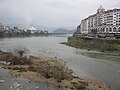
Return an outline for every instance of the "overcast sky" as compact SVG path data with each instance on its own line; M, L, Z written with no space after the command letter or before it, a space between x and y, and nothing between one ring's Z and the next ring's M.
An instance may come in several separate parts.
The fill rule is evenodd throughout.
M34 24L46 27L75 27L80 23L81 19L85 18L86 17L91 14L95 13L97 8L101 5L106 9L120 8L120 0L0 0L0 22L2 22L4 24L25 24L29 25L30 24Z

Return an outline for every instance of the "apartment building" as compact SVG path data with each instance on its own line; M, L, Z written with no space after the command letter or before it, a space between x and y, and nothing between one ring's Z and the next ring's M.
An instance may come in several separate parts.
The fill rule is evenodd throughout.
M91 15L90 14L87 18L83 19L78 27L80 27L79 30L77 28L77 32L80 32L82 34L87 34L93 36L99 36L97 35L101 36L99 35L103 36L101 35L108 36L120 36L120 9L105 10L101 5L97 10L97 12L95 14Z

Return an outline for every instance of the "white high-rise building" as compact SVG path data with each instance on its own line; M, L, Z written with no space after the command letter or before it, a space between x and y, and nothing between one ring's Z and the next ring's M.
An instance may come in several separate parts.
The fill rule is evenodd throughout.
M92 36L95 36L103 34L106 35L110 36L114 36L120 34L120 9L105 10L101 5L97 10L97 12L95 14L91 15L86 18L82 20L79 26L80 26L79 32L82 34L88 34ZM77 31L78 33L78 30Z

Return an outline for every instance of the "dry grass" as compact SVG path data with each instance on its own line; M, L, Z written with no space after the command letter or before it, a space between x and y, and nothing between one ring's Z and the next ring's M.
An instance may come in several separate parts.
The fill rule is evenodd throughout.
M53 84L59 87L63 87L70 88L74 90L110 90L110 88L103 83L99 82L100 81L89 80L85 80L81 79L78 77L74 77L72 74L72 70L65 66L64 63L60 62L61 61L56 58L42 57L37 57L31 56L29 59L30 63L29 64L23 61L21 62L25 63L22 65L18 63L14 64L16 65L11 64L6 66L7 65L1 65L5 68L9 69L11 75L17 77L24 77L33 81L44 82L48 83ZM7 53L1 52L0 55L0 61L5 60L3 61L9 60L11 62L19 60L21 61L19 57L18 58L17 60L13 59L12 61L9 57L8 59L9 53ZM12 58L16 57L10 53L10 57Z

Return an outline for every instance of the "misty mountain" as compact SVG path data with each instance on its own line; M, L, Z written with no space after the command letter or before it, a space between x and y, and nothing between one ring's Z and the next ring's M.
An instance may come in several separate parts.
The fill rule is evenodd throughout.
M75 30L69 30L61 28L59 28L55 30L54 29L53 33L57 33L66 34L71 34L75 32Z
M30 27L34 27L37 28L38 30L43 30L43 31L46 30L50 32L52 32L58 30L58 29L62 29L62 28L58 28L58 27L45 27L40 25L30 24L30 25L27 25L27 24L6 24L5 26L10 26L11 28L15 26L17 26L18 28L20 28L20 29L30 28ZM68 29L64 29L68 33L74 32L72 30L74 30L75 27L63 27ZM69 29L69 30L68 30ZM66 30L67 30L67 31Z

